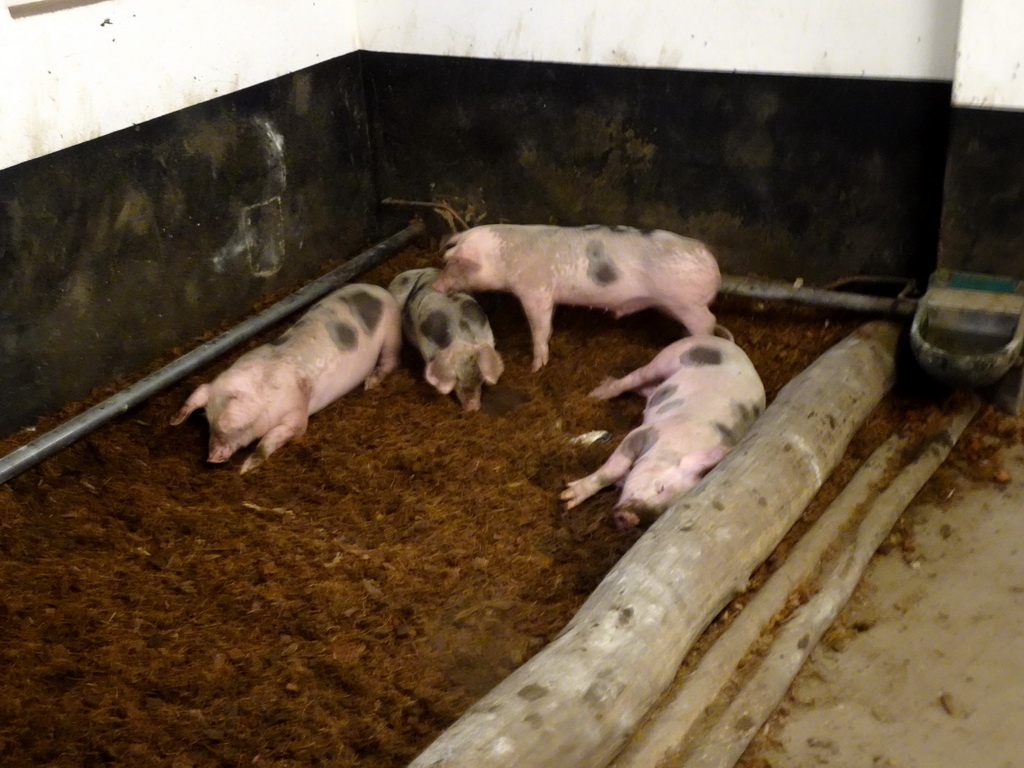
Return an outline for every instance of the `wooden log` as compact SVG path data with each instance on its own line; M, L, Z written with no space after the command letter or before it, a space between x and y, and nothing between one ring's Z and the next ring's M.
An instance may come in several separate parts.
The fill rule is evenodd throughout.
M659 768L668 761L678 761L681 753L698 738L699 725L723 695L742 661L785 607L793 591L813 578L821 562L840 535L862 511L865 501L880 493L892 464L907 447L908 438L892 436L869 457L842 491L806 534L796 543L784 562L761 587L725 631L704 654L694 669L658 703L642 726L612 763L612 768Z
M817 593L794 613L778 632L756 672L733 698L726 709L688 751L687 757L672 764L693 768L730 768L735 765L753 737L777 706L805 660L846 603L862 576L870 559L905 509L943 461L978 410L980 402L974 398L960 408L949 421L945 429L928 442L909 465L870 504L864 518L830 565Z
M840 459L852 435L892 384L899 325L874 321L860 327L787 385L733 452L695 488L671 507L614 567L558 637L473 706L410 764L410 768L600 768L607 765L648 709L671 682L683 656L714 616L744 588L751 573L772 551Z
M763 635L771 621L785 608L793 591L811 582L828 552L839 552L869 508L893 481L885 479L892 474L893 465L907 450L909 437L892 436L867 459L847 485L810 529L793 548L782 565L776 570L724 633L716 640L681 684L670 693L612 764L614 768L655 768L681 764L707 741L707 734L720 720L721 712L730 702L722 700L741 662ZM928 463L915 465L918 486L931 474L941 457L931 452L934 445L945 447L947 437L955 438L977 408L976 402L920 452ZM707 713L716 711L716 715L707 723ZM904 491L899 501L909 500Z

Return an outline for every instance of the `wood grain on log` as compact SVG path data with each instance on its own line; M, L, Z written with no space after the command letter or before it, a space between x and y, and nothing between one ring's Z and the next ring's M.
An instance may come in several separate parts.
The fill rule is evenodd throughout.
M899 325L874 321L860 327L787 385L734 451L696 487L670 508L614 567L558 637L473 706L411 763L410 768L600 768L607 765L648 709L671 682L686 651L723 606L744 589L750 575L779 542L839 460L852 435L892 384Z
M803 663L851 596L871 558L906 508L943 461L979 409L980 401L972 398L955 412L944 429L924 445L917 455L884 490L868 503L865 515L828 567L818 591L808 602L800 607L778 631L755 673L733 697L725 711L689 748L689 756L672 764L693 768L729 768L736 763L754 736L778 705Z
M678 762L686 745L694 743L698 726L724 696L742 661L785 608L794 590L811 581L832 546L862 511L865 501L879 495L894 461L906 450L909 439L893 435L869 457L827 510L794 546L783 563L759 589L721 636L711 645L694 668L666 694L612 764L613 768L658 768L672 761Z

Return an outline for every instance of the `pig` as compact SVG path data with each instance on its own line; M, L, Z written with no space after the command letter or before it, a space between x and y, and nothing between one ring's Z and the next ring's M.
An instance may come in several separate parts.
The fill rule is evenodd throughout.
M632 430L602 466L592 474L569 483L561 498L570 509L610 484L621 482L623 490L612 517L620 530L632 529L642 519L657 516L676 498L690 489L734 447L765 408L765 392L761 379L747 355L733 341L717 336L690 336L670 344L644 366L619 379L607 379L589 395L606 400L632 389L647 397L642 426Z
M401 272L390 284L388 289L401 307L402 326L405 337L421 354L425 362L424 378L444 396L454 391L466 412L480 410L482 384L495 385L504 371L503 359L495 350L493 334L487 317L480 305L469 294L457 293L444 294L431 288L432 283L441 272L434 267Z
M616 318L655 306L681 322L692 335L710 334L715 327L715 317L709 309L722 279L715 257L703 242L661 230L638 230L630 227L594 225L571 227L524 225L482 225L453 235L445 244L444 269L432 286L439 292L497 290L512 292L520 301L530 325L533 345L532 371L537 371L548 362L552 317L555 304L581 305L614 311Z
M258 438L260 442L241 467L242 474L256 468L285 443L304 435L309 417L365 381L366 390L376 386L399 364L401 333L398 304L387 290L374 285L348 284L323 298L277 339L243 354L233 365L210 382L199 386L170 421L177 426L195 410L204 407L210 427L208 462L224 463L237 451Z

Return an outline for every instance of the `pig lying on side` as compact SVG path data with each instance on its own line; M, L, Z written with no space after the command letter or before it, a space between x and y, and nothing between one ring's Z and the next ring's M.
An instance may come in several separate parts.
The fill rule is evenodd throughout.
M642 426L630 432L601 468L589 476L569 483L561 497L570 509L611 483L622 482L623 491L613 516L618 529L627 529L639 524L641 515L660 514L675 498L691 488L736 445L765 407L765 388L747 355L731 341L715 336L687 337L666 347L650 363L619 379L608 379L590 394L604 400L633 389L647 397Z
M398 365L401 337L398 305L389 292L375 285L351 284L336 290L316 304L278 339L247 352L210 383L199 386L170 421L178 425L196 409L205 407L210 429L208 462L225 463L236 451L259 438L259 445L242 465L241 473L254 469L288 441L303 436L310 416L365 381L366 390L375 386Z
M471 296L461 293L444 294L431 288L431 284L441 272L437 268L425 268L403 272L392 281L388 289L401 306L402 326L406 339L418 349L426 363L424 373L425 379L442 394L447 395L454 390L464 410L473 411L480 409L482 383L496 384L504 369L504 363L494 348L494 339L486 314Z
M582 305L614 311L616 318L655 306L677 319L694 335L710 334L715 326L715 317L708 308L721 282L717 261L702 242L661 230L643 231L627 227L593 225L573 228L552 226L482 225L457 234L447 241L444 270L432 286L439 291L509 290L520 300L532 331L534 372L546 364L554 304Z

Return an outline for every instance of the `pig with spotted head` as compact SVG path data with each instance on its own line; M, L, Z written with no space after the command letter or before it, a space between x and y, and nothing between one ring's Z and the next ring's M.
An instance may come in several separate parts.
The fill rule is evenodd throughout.
M434 290L431 285L441 272L437 268L425 268L402 272L388 286L401 308L402 326L405 337L420 353L425 363L424 378L442 394L447 395L454 391L463 408L468 411L480 410L483 383L495 385L504 371L504 363L494 347L494 340L487 316L478 303L468 294L455 292L447 294Z
M256 440L260 442L241 467L242 474L256 468L285 443L303 436L310 416L364 382L366 390L376 386L398 365L401 342L399 307L389 292L378 286L351 283L335 291L317 303L281 336L244 354L211 382L200 385L170 421L177 426L198 408L205 408L210 430L208 462L225 463L235 452Z
M503 224L478 226L451 236L445 244L445 265L432 287L441 292L495 290L510 291L520 300L530 326L533 345L533 371L539 370L548 360L552 318L555 304L581 305L613 311L618 318L654 306L680 321L692 335L711 334L716 320L709 307L720 286L721 278L717 262L710 250L700 241L661 230L640 230L628 227L595 225L572 227Z
M746 354L731 340L715 336L698 336L681 339L662 350L651 362L619 379L608 379L589 394L594 398L609 399L632 389L647 397L642 426L632 430L602 466L589 476L570 482L561 497L570 509L610 484L621 483L622 493L612 517L617 527L626 530L660 515L674 500L697 484L739 441L765 408L765 392L761 379Z

